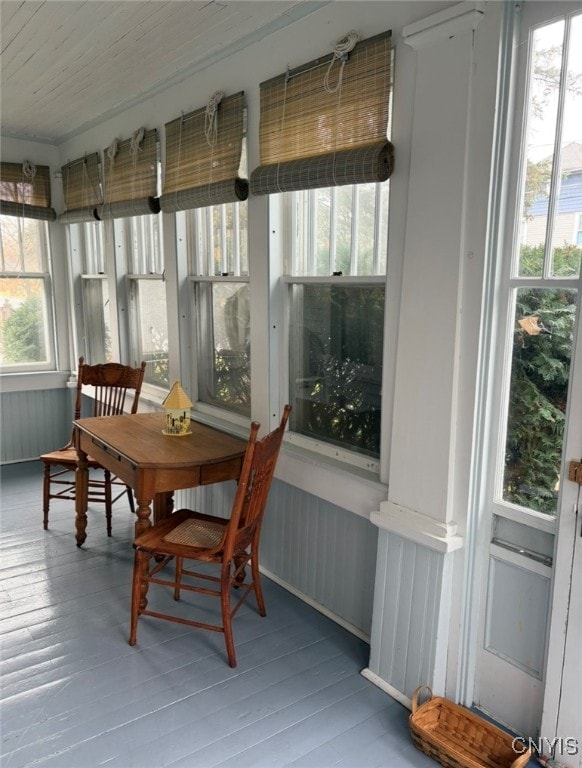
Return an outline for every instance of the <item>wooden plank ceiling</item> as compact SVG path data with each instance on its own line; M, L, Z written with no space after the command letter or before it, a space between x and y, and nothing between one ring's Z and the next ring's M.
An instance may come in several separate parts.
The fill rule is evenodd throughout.
M58 144L102 119L138 102L148 94L181 80L233 51L258 40L327 3L299 0L58 0L0 0L1 81L0 86L0 123L2 135Z

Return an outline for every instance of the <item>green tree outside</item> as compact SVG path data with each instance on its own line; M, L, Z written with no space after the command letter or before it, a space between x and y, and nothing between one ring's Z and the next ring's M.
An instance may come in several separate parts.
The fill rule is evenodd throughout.
M508 501L542 513L555 515L557 509L558 487L576 309L576 291L562 289L520 288L517 295L508 420L503 487L503 498ZM566 246L554 252L556 274L572 274L571 269L580 264L581 248ZM522 256L527 274L538 274L543 254L543 245L533 248L522 248Z
M7 365L20 363L39 362L46 359L46 352L45 348L43 314L41 299L34 295L28 297L20 306L12 311L4 323L2 330L2 356L3 364Z

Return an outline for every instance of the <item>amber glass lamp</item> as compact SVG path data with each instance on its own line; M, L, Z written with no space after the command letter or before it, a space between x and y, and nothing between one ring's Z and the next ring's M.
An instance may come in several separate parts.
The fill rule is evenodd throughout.
M166 428L162 430L164 434L172 436L182 436L191 434L190 425L190 411L192 403L182 388L179 381L176 381L163 403L166 413Z

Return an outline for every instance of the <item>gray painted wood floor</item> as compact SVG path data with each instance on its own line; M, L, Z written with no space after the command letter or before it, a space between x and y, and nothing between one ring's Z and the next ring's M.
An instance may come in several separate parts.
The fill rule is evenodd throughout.
M1 707L2 767L7 768L94 768L170 768L250 767L372 768L376 766L433 768L438 764L412 747L408 730L408 711L358 673L368 662L369 646L275 584L263 578L268 617L261 619L250 599L233 622L239 667L231 671L226 662L222 635L144 617L140 621L137 646L128 646L129 602L134 519L121 499L114 508L113 536L107 539L102 509L90 511L87 543L81 550L75 546L72 502L52 502L50 531L42 531L40 462L3 466L1 481L1 632L2 648Z

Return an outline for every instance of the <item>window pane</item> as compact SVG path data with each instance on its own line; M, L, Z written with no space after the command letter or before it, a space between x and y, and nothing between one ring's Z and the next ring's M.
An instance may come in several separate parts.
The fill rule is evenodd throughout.
M512 360L502 496L504 500L540 512L554 515L556 511L562 444L576 305L576 292L572 290L521 288L516 291L516 303Z
M190 274L194 277L202 276L211 279L193 283L193 313L197 343L194 365L198 386L198 401L247 416L250 416L250 314L248 281L225 281L225 277L247 277L249 273L248 252L248 204L243 202L211 206L186 213L186 227Z
M110 321L108 283L105 278L84 278L82 283L83 289L83 298L85 337L85 343L88 363L93 364L112 361L112 345Z
M563 135L561 141L559 176L559 184L552 242L552 255L551 272L552 276L580 276L582 257L582 239L579 239L580 217L582 213L582 13L572 19L571 25L566 76Z
M388 183L376 184L349 185L338 187L285 194L291 202L294 240L287 272L294 276L329 276L336 272L351 276L364 276L385 274L388 236L387 228L388 216Z
M336 241L335 271L340 271L347 275L358 274L357 270L352 273L351 268L352 238L352 223L354 215L353 206L353 199L355 188L351 186L337 187L337 216L335 237ZM355 220L359 223L358 219Z
M199 283L196 287L196 303L198 310L198 353L197 358L199 397L201 401L221 407L226 407L246 415L250 414L250 313L248 284L217 282L213 283Z
M130 271L135 274L163 274L164 266L161 242L161 216L152 215L130 217L126 219L129 230Z
M291 428L296 432L349 448L371 456L379 456L384 304L384 288L322 285L294 285L291 289L290 347L290 390L293 407Z
M564 35L567 30L565 22L561 20L535 30L532 42L532 58L525 157L525 182L521 209L519 275L531 277L566 277L579 275L582 251L578 242L578 220L582 207L582 15L572 19L569 46L564 46ZM563 112L559 107L563 98ZM569 52L565 62L565 49ZM556 143L560 152L555 152Z
M136 355L136 362L143 360L147 362L144 381L151 384L167 387L169 383L168 358L168 337L165 283L160 279L138 279L132 281L132 293L133 315L137 346Z
M44 256L46 250L46 222L10 216L0 216L0 224L2 264L2 271L9 272L46 272Z
M85 222L83 226L85 250L84 248L83 271L87 274L105 274L105 254L103 242L103 226L102 222L94 222Z
M248 208L247 201L212 206L187 212L188 245L190 260L190 274L195 276L248 275Z
M49 361L47 336L47 313L45 283L43 278L0 278L0 362L1 366L20 365L30 363L45 363Z

